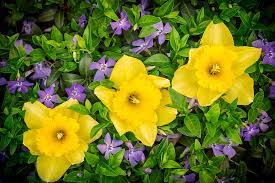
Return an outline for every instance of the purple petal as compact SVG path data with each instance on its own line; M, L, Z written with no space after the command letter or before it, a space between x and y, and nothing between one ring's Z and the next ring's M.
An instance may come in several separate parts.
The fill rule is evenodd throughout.
M24 47L26 54L29 55L32 51L33 49L31 45L29 44L25 44Z
M101 57L98 61L99 64L105 64L105 60L106 56L102 56L104 57Z
M271 98L275 98L275 85L271 85L270 88L270 92L269 97Z
M17 91L20 91L25 94L28 93L28 87L27 87L23 85L17 89L19 90Z
M53 95L54 93L54 88L55 87L51 86L50 87L45 89L45 92L50 95Z
M170 33L172 30L172 29L169 23L166 23L163 29L163 33L166 34Z
M27 87L33 86L34 84L27 81L23 81L22 84L23 85Z
M132 45L135 46L142 46L140 45L144 44L144 40L143 39L139 39L137 40L132 42Z
M129 160L129 150L126 150L124 154L124 158L127 160Z
M256 40L252 42L252 45L257 48L261 48L265 45L263 41L264 40L258 39L260 40Z
M104 142L108 145L110 145L112 142L112 140L109 133L108 132L105 136Z
M117 147L123 144L123 141L119 140L112 140L112 145L113 147Z
M161 45L165 42L166 36L164 34L160 34L162 35L159 35L158 39L158 43Z
M141 151L137 151L133 153L133 158L138 162L144 162L145 158L145 156L143 152Z
M154 23L153 27L160 31L164 30L163 29L163 23L161 22L159 22L155 24Z
M138 53L142 52L144 49L145 48L137 47L129 50L132 52L137 53Z
M111 67L115 65L115 61L111 58L109 58L106 64L108 66L106 67Z
M16 47L23 46L23 40L20 39L20 40L15 41L14 46Z
M118 22L112 22L110 23L112 30L116 30L117 29L119 25Z
M106 150L104 157L107 161L109 158L110 151Z
M129 161L132 167L136 166L138 163L134 158L135 157L130 156L129 159Z
M59 103L61 102L57 99L59 98L58 95L53 95L51 101L55 103Z
M39 91L37 92L39 97L42 99L43 98L44 99L46 95L47 94L43 91L41 90L37 90Z
M131 25L129 21L127 19L125 23L125 25L121 28L126 31L130 29L131 27Z
M122 29L123 28L119 27L115 30L114 35L121 35L122 33Z
M113 69L111 68L107 68L105 72L105 76L106 74L109 78L111 74Z
M124 144L130 149L133 149L134 147L131 142L132 141L129 141Z
M104 79L104 72L103 72L99 70L98 70L95 75L94 77L94 81L100 81Z
M0 86L5 85L7 82L5 78L3 77L1 77L0 80Z
M49 100L45 100L44 102L45 106L47 106L49 108L54 108L54 104L50 101Z
M112 154L116 154L121 148L122 147L116 147L114 148L113 148L111 152Z
M81 95L80 93L77 97L76 95L76 98L79 102L84 103L85 97L86 99L86 94L81 93Z
M230 159L235 156L236 152L232 147L233 146L228 145L223 148L223 153L229 157L229 159Z
M186 182L187 183L191 183L195 182L196 175L193 173L190 174L186 175L185 174L184 178Z
M268 130L269 126L268 125L264 123L260 123L259 126L262 132L266 132Z
M100 66L100 64L96 62L92 62L90 65L89 69L92 70L98 69L96 70L98 70Z
M98 144L97 147L99 151L103 154L105 153L107 149L107 145L105 144Z
M222 150L223 146L219 145L213 145L212 147L213 153L215 156L219 156L223 155Z

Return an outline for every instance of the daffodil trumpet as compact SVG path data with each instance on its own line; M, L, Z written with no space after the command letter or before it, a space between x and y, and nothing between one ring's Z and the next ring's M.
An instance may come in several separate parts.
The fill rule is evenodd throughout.
M253 101L254 95L254 80L244 71L250 66L254 64L259 58L261 54L261 49L245 46L234 46L234 40L229 30L224 23L214 24L212 21L207 27L202 37L200 47L191 49L189 53L189 60L187 64L180 67L176 71L172 80L172 88L187 97L197 99L200 106L208 106L221 97L229 103L238 98L238 105L248 105Z
M121 136L127 132L133 132L136 138L141 141L145 145L152 146L156 138L157 132L157 126L166 125L175 119L177 114L177 110L167 106L171 101L169 93L167 89L170 85L170 83L168 79L157 76L147 74L146 66L139 60L129 56L124 55L123 57L119 59L114 68L110 77L110 80L114 82L116 89L110 89L103 86L98 86L93 93L106 105L109 110L109 116L117 131Z

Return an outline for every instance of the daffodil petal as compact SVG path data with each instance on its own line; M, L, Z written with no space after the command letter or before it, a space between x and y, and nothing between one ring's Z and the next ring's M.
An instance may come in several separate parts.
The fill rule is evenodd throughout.
M140 60L130 56L124 55L119 59L113 69L112 73L110 77L110 80L114 82L116 86L120 86L123 82L131 80L131 79L140 74L147 74L147 71L144 65Z
M183 66L179 67L174 74L174 78L172 80L172 88L183 95L188 97L190 98L192 98L196 97L198 88L199 86L197 83L196 76L195 76L193 71L188 69L186 64Z
M38 174L41 179L46 182L54 182L60 179L68 169L70 166L71 165L68 160L64 157L63 156L59 157L58 157L39 156L38 156L36 165Z
M131 128L131 123L130 125L127 121L123 120L121 120L118 116L113 113L109 113L111 114L109 116L116 129L120 136L121 135L122 135L129 131L131 131L130 126Z
M107 88L103 86L99 86L95 88L94 93L102 102L108 109L111 109L113 97L114 97L115 91L111 89Z
M134 133L136 138L141 141L144 145L148 146L152 146L154 144L157 134L157 125L154 123L142 123L132 132Z
M79 128L78 133L80 138L82 138L85 142L90 143L98 139L102 134L102 130L98 131L98 132L92 139L90 136L91 129L99 123L90 116L88 115L81 115L78 120L79 124Z
M201 40L201 45L217 45L230 46L234 46L234 41L232 36L229 30L225 24L223 23L214 24L212 21L206 28Z
M221 92L212 91L212 90L206 88L200 87L199 87L197 95L197 98L200 106L209 106L220 97L223 93Z
M35 129L33 130L29 130L23 133L23 143L29 150L32 155L38 155L40 154L37 148L36 143L36 131Z
M192 68L194 67L196 62L197 62L200 57L200 54L201 56L203 49L204 51L203 47L205 46L202 46L198 48L194 48L190 49L189 54L189 59L187 64L186 65L187 67L191 69Z
M248 74L244 74L242 75L236 79L232 87L228 90L223 98L229 103L233 102L237 97L238 99L238 105L247 105L253 102L254 94L254 80L251 78L250 78Z
M76 164L78 164L84 161L85 153L88 149L88 146L86 142L85 144L85 142L81 140L79 144L80 144L78 148L74 151L70 153L65 155L66 159L70 162L71 165Z
M168 88L170 85L170 81L168 79L161 77L153 75L149 75L148 77L150 78L155 85L159 88Z
M261 54L261 49L257 48L244 46L239 46L241 47L234 47L232 48L234 52L238 55L237 61L233 64L233 69L236 75L238 76L242 75L247 68L252 65L260 58Z
M159 109L158 107L156 111L158 118L157 126L161 126L165 125L169 123L175 119L177 114L177 110L173 108L165 106L172 103L169 93L167 90L163 90L161 91L162 95L162 100L161 98Z
M33 103L29 102L25 103L23 107L23 110L26 110L24 119L26 124L28 128L32 129L41 128L43 125L42 120L47 117L49 110L48 108L43 105L43 104L38 101L37 101Z
M71 106L77 104L79 104L77 100L75 99L70 99L65 102L57 106L53 109L50 111L49 115L52 116L58 114L60 114L74 119L78 119L79 115L79 113L72 111L74 110L67 109Z

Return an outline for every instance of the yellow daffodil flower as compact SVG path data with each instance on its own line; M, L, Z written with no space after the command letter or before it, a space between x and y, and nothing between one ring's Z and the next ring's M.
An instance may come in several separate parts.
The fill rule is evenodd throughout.
M238 105L248 105L253 101L254 95L254 80L247 74L244 71L258 60L261 54L261 49L244 46L234 46L233 38L229 30L224 23L213 24L213 22L211 22L206 29L201 40L201 45L199 48L191 49L189 53L189 60L188 64L179 67L175 73L172 82L172 88L184 95L191 98L196 98L201 106L208 106L222 96L226 101L230 103L237 98L238 100Z
M163 89L170 86L169 80L164 78L147 74L147 71L143 63L138 59L124 55L123 57L119 59L114 68L109 80L113 81L117 90L107 88L99 85L95 90L95 94L108 108L110 112L110 118L119 134L122 135L129 131L133 132L138 139L144 144L148 146L152 146L156 138L157 132L157 126L165 125L176 119L177 110L166 106L167 104L171 104L171 100L167 89Z
M99 138L102 132L98 132L94 138L90 138L90 131L97 123L93 118L88 115L81 115L67 108L74 104L78 104L77 100L71 99L53 109L46 108L43 104L38 101L32 103L28 102L24 104L23 109L26 111L24 119L27 127L31 129L23 133L23 144L29 149L31 154L38 155L36 166L39 177L46 182L54 182L60 179L70 166L76 164L83 162L84 158L84 154L88 148L88 144Z

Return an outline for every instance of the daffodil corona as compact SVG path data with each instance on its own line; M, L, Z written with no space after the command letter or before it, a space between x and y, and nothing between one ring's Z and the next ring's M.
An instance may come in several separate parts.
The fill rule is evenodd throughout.
M90 138L90 130L98 123L88 115L81 115L67 108L70 106L79 102L71 98L70 100L60 105L53 109L46 108L44 105L37 101L33 103L28 102L24 104L23 110L26 110L25 117L24 119L27 125L30 129L23 134L23 144L29 149L31 154L38 155L36 167L38 174L43 181L50 182L58 181L71 165L81 163L84 159L84 153L87 151L89 143L97 139L101 136L101 130L94 138Z
M201 45L199 48L191 49L189 53L189 63L178 68L174 75L172 82L173 89L186 96L192 98L196 98L201 106L208 106L222 96L226 101L230 103L237 98L238 100L238 105L248 105L253 101L254 95L254 81L244 71L258 60L261 54L261 50L257 48L242 46L234 46L233 38L228 28L222 23L214 24L211 22L206 29L201 40Z
M169 123L175 119L177 113L176 109L171 108L165 105L172 103L168 92L166 88L170 86L169 80L158 76L148 75L144 64L138 59L124 55L116 64L110 77L110 80L113 81L117 90L107 88L99 85L95 90L95 93L100 100L107 106L110 112L110 118L119 134L121 135L129 131L133 132L137 138L144 144L150 146L154 143L157 133L157 126L161 126Z

